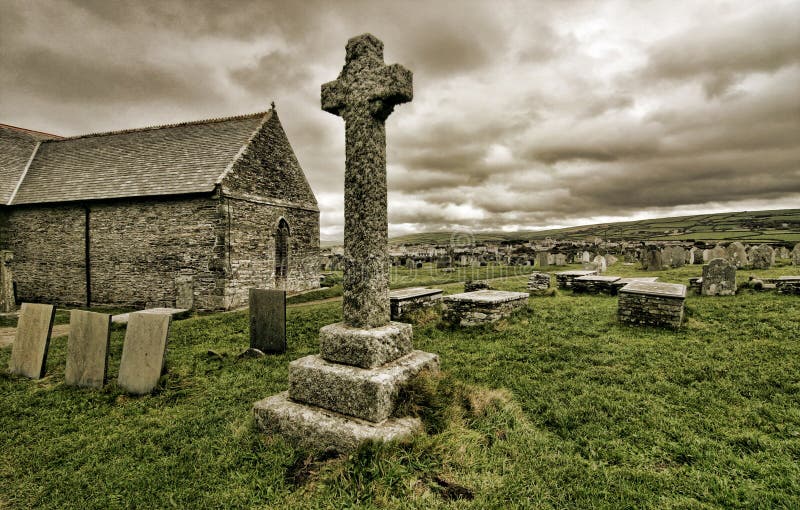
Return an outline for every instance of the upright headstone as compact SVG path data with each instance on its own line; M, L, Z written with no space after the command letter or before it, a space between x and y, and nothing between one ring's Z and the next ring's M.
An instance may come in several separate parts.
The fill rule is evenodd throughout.
M618 262L618 258L615 256L611 254L607 254L604 256L606 264L606 267L610 267Z
M749 257L750 259L750 264L753 269L769 269L774 264L775 256L773 248L765 244L761 244L751 250Z
M605 257L601 255L597 255L592 262L592 269L596 270L599 273L604 273L607 269L606 261Z
M684 267L686 257L685 250L680 246L667 246L662 251L662 260L663 264L671 268Z
M13 274L10 265L13 259L13 252L4 250L0 252L0 313L6 313L13 312L16 308L13 283Z
M550 264L549 265L549 260L548 253L546 252L537 252L537 266L540 268L547 268Z
M654 246L649 246L645 252L643 261L642 266L647 271L658 271L662 269L663 265L662 252L658 247Z
M733 262L723 258L712 259L708 264L703 266L702 279L701 294L706 296L727 295L734 295L736 292L736 266Z
M286 294L285 290L261 289L251 288L249 292L250 340L250 348L258 349L266 353L284 353L287 347L286 338Z
M735 241L727 246L726 250L727 254L727 259L737 268L745 268L748 264L748 258L746 248L741 242Z
M171 321L171 316L167 314L159 314L136 312L130 314L119 368L118 383L123 389L132 394L145 394L151 392L156 386L160 377L163 373L165 365L167 340Z
M354 449L364 440L389 440L408 435L422 427L419 419L391 417L401 387L422 370L438 368L438 355L412 350L412 325L390 321L389 276L388 270L386 150L385 121L395 106L412 99L412 73L401 66L383 64L383 43L369 33L348 40L344 67L337 80L322 85L322 109L344 118L346 143L343 303L343 323L327 325L320 330L320 355L301 358L289 364L289 391L257 402L253 409L256 421L260 427L286 435L296 442L310 447L343 451Z
M727 252L725 248L721 245L717 244L711 251L709 255L709 261L718 258L727 258Z
M110 336L111 315L81 310L71 310L70 315L70 324L65 373L65 384L84 387L102 388L107 379L108 356Z
M11 373L37 379L43 377L45 373L47 356L55 313L55 307L51 305L41 304L23 303L21 309L11 356L9 367Z
M791 253L791 256L792 264L796 266L800 266L800 243L797 243L794 247Z

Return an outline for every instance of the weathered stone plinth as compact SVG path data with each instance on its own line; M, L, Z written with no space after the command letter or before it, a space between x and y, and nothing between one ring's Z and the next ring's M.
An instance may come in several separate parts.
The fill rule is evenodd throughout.
M596 275L598 271L592 270L576 270L572 271L567 271L559 272L555 273L556 281L558 288L567 289L571 289L573 280L579 277L591 275Z
M614 284L621 279L621 277L613 276L588 275L573 279L572 284L572 288L575 293L582 293L597 294L602 293L611 294L615 293L615 289Z
M484 290L444 296L443 300L444 304L443 321L458 326L477 326L492 323L510 316L515 312L527 308L529 294L522 292L514 292L491 290Z
M391 316L392 320L401 320L408 319L413 313L422 309L434 306L440 302L442 297L443 291L440 289L433 289L418 287L413 288L399 289L390 293L390 300Z
M438 355L419 351L414 351L407 355L376 368L368 369L328 362L319 356L309 356L293 361L289 366L289 395L292 400L313 405L372 422L380 422L388 418L393 411L400 388L423 369L436 369L438 365Z
M320 354L326 361L364 368L377 367L394 360L411 352L413 348L413 330L410 324L395 322L391 322L384 326L373 328L356 328L343 323L331 324L320 329Z
M641 325L664 326L677 329L681 326L684 313L684 304L686 292L686 286L679 284L639 282L634 282L625 286L619 291L618 318L621 322Z
M344 452L356 449L358 445L367 440L380 441L400 440L422 430L422 424L419 419L410 417L398 418L391 418L379 423L375 423L321 408L295 402L290 399L286 391L255 403L253 410L257 426L263 430L279 434L296 444L306 448Z

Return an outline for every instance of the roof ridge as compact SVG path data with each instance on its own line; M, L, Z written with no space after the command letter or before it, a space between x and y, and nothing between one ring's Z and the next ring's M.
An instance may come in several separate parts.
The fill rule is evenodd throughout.
M4 123L0 123L0 127L22 132L33 135L44 135L53 139L60 139L64 138L64 137L50 133L31 129Z
M169 124L154 125L138 128L133 128L120 130L89 133L50 140L46 140L57 142L73 140L84 138L133 133L147 131L185 126L216 123L235 120L240 120L250 118L263 117L272 110L226 117L219 117L192 121L188 121Z

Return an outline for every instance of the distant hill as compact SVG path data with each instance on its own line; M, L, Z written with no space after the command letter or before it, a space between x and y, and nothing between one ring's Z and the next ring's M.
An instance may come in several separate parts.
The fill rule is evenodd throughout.
M547 238L559 240L585 240L597 237L608 240L651 241L686 240L704 241L781 242L793 243L800 242L800 209L786 209L782 210L750 211L661 218L626 222L609 223L536 231L480 233L446 232L419 233L390 238L391 245L436 244L448 244L453 238L457 244L490 242L540 240Z

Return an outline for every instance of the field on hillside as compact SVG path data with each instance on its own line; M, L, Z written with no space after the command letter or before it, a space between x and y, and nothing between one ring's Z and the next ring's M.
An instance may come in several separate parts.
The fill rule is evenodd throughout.
M420 409L430 433L399 444L367 445L349 456L331 458L297 449L280 438L257 432L250 411L253 402L287 389L287 363L317 351L318 328L341 319L341 302L304 303L288 309L288 353L259 359L236 359L249 343L246 311L209 315L173 323L167 360L169 370L152 396L128 397L111 382L102 392L64 387L65 337L52 341L46 377L37 382L0 373L0 508L411 508L799 508L800 496L800 298L745 290L733 297L687 297L687 324L679 332L619 325L615 319L617 298L605 296L578 296L566 291L530 298L528 310L492 327L456 331L440 326L432 316L415 328L415 347L440 354L443 378L423 379L407 397L406 409ZM701 272L701 265L650 273L666 281L684 283ZM109 375L112 382L117 375L124 331L113 331ZM506 290L524 290L526 275L507 275L492 284ZM750 273L766 277L797 273L797 267L785 266L766 271L739 271L740 282ZM616 264L607 274L646 275L635 267ZM0 366L7 367L11 348L0 349ZM461 292L461 283L444 283L445 292ZM404 275L409 285L425 280Z
M800 241L800 209L738 212L663 218L535 231L528 231L509 233L460 233L444 232L424 233L395 237L389 241L393 245L434 244L448 244L453 240L460 244L522 240L539 240L547 238L569 240L584 240L598 237L609 240L646 241L690 240L699 241L738 240L744 242L784 242L791 245Z

